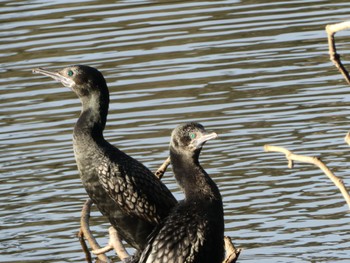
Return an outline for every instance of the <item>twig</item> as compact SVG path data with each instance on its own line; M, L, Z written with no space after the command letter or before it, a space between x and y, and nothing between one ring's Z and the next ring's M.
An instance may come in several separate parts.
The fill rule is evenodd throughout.
M131 257L130 256L126 250L117 231L114 227L110 227L109 230L109 244L103 248L96 250L92 250L92 254L93 253L96 255L102 254L114 249L116 253L121 260L123 260L129 257Z
M91 254L87 245L85 241L83 232L81 228L80 229L78 233L78 237L83 250L85 254L86 261L89 263L92 263L92 259Z
M226 255L225 260L224 259L223 263L235 263L237 260L240 254L242 249L236 249L234 246L230 237L225 236L224 239Z
M345 22L334 24L330 24L326 26L326 33L327 31L329 49L330 59L338 69L341 73L347 82L349 85L350 83L350 78L349 73L344 66L341 61L340 56L337 52L335 42L334 36L336 32L346 29L350 29L350 22L348 21L349 22Z
M347 203L350 209L350 197L348 192L343 182L343 180L334 175L330 170L319 158L300 155L295 154L288 150L282 147L275 146L269 145L265 145L263 149L267 152L281 152L285 154L289 164L293 164L293 161L298 161L313 164L320 168L328 177L339 189Z
M130 256L127 252L124 246L118 233L114 227L109 227L109 243L106 247L101 248L92 234L90 230L89 223L90 214L92 203L91 199L88 199L85 203L82 210L81 223L81 228L79 233L79 237L88 262L92 262L91 255L83 239L84 236L92 249L92 253L96 255L100 261L105 262L111 262L108 258L104 253L114 249L118 257L122 260L126 259Z
M350 145L350 132L348 132L344 139L347 144Z
M170 157L168 157L164 162L158 169L155 173L156 177L159 177L157 178L162 179L163 176L166 171L167 168L170 164Z
M93 236L90 230L89 223L90 213L92 204L92 200L88 199L85 203L82 210L81 221L80 220L81 225L80 232L85 239L86 239L93 250L97 250L101 248L100 247L96 240ZM98 256L97 254L98 259L102 261L103 262L110 262L107 256L103 254L99 254Z

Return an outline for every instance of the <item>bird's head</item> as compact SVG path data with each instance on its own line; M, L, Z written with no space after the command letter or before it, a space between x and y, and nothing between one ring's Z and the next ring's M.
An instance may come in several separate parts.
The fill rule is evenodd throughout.
M101 93L102 90L107 90L108 93L106 82L101 72L96 69L92 67L81 65L74 65L62 69L57 71L53 71L41 68L33 69L33 72L45 75L50 77L60 82L65 86L70 88L76 93L79 98L87 97L95 93Z
M211 139L217 138L217 134L215 132L207 133L204 127L200 124L195 122L190 123L182 124L177 127L173 130L171 138L170 147L178 152L184 152L193 153L197 152L199 153L201 149L205 142Z

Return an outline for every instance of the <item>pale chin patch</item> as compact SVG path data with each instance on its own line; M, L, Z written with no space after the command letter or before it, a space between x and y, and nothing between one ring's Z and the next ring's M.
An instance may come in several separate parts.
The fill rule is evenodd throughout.
M62 78L58 80L65 86L71 88L75 85L75 83L72 79L64 77L62 77Z

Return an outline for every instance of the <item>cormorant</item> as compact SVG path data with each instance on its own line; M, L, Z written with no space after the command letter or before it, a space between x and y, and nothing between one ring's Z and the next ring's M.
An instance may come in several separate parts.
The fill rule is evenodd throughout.
M121 237L138 250L143 250L147 242L147 238L152 231L177 203L176 199L162 182L148 169L142 164L115 147L105 140L103 133L106 123L109 104L109 91L105 80L101 72L94 68L82 65L74 65L55 72L39 68L32 71L51 77L74 91L81 101L82 105L82 111L79 118L74 127L73 138L74 152L81 179L87 193L103 215L107 217L112 225L116 228Z
M158 226L141 256L139 263L221 263L224 258L224 226L223 205L221 196L217 186L201 166L198 159L203 145L206 141L217 137L216 133L207 133L202 125L195 123L189 123L178 126L172 133L170 148L170 155L173 172L178 183L183 190L186 198L178 204L170 213L168 217Z

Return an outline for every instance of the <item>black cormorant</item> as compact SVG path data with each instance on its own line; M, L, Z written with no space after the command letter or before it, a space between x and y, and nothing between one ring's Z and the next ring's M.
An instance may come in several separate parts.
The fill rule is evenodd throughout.
M148 244L141 256L140 263L221 263L224 258L224 226L223 205L221 196L218 188L199 163L199 157L203 144L208 140L217 137L216 133L207 134L202 125L195 123L188 123L177 127L172 133L170 148L170 155L173 172L178 183L183 190L186 198L178 204L158 227L150 239Z
M81 179L88 195L97 206L101 213L106 216L124 240L137 249L142 250L146 244L148 236L156 225L167 215L177 202L171 193L161 181L148 169L142 164L110 144L104 139L103 132L106 123L109 104L109 91L103 75L96 69L88 66L74 65L56 72L38 68L33 71L53 78L73 90L80 99L82 104L82 111L74 129L73 136L74 152Z

